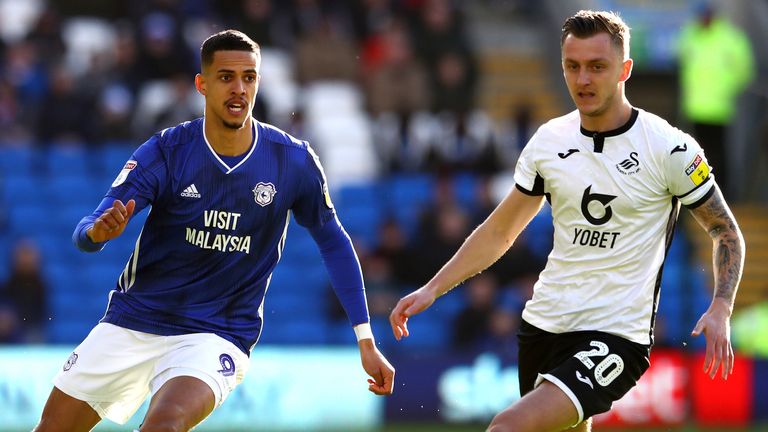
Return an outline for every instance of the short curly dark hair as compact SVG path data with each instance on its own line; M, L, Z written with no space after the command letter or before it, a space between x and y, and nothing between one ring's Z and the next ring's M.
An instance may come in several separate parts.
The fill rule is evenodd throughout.
M228 29L214 34L207 38L201 45L201 62L203 69L213 63L214 53L218 51L230 50L235 51L245 51L260 54L260 46L244 33L237 30Z

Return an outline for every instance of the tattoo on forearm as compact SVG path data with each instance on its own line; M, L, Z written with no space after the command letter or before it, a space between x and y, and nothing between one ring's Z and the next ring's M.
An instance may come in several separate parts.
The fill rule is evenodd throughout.
M729 239L720 239L717 247L715 251L715 271L717 276L715 296L724 298L730 301L734 299L737 286L741 277L742 269L741 261L742 251L738 239L734 238L736 234L731 234Z
M742 272L744 246L742 237L737 224L719 192L706 203L694 211L695 216L707 229L714 243L713 260L715 279L715 296L733 302Z

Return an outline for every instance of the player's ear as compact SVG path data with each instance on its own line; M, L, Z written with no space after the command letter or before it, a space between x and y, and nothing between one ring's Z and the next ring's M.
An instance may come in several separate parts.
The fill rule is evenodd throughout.
M622 73L620 77L620 82L624 82L630 78L632 70L633 65L633 61L630 57L623 62L622 67Z
M203 77L199 72L195 77L195 86L197 91L204 96L206 96L206 86L205 81Z

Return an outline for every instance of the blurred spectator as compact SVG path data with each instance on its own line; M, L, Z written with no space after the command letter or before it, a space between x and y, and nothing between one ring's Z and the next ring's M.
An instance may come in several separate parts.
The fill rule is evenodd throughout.
M104 142L127 141L132 139L131 124L134 101L133 95L127 87L119 84L109 84L101 93L97 102L97 112L93 119L92 134L94 142Z
M216 2L216 6L220 9L222 17L226 20L232 21L232 25L239 30L247 34L263 48L275 46L284 49L288 49L292 47L293 36L290 24L290 14L286 7L270 0L239 0L233 1Z
M392 21L397 19L400 12L397 8L397 2L389 0L345 0L346 6L351 12L351 19L353 27L357 40L362 41L368 40L372 37L383 32L390 26Z
M493 124L487 114L479 110L470 112L458 111L444 111L436 116L437 126L433 142L432 160L428 161L427 169L434 172L447 171L468 171L486 174L494 174L503 168L496 148Z
M726 199L730 194L730 190L726 142L726 132L735 114L738 96L754 78L755 68L751 46L749 40L743 31L727 22L724 18L720 17L712 4L703 2L699 7L696 19L685 26L681 34L679 46L682 112L686 120L691 124L693 136L701 145L713 169L718 183Z
M327 80L338 80L355 82L358 77L357 45L343 31L343 22L335 15L329 13L323 15L316 23L315 27L308 28L306 32L300 36L296 49L296 72L299 83L306 84L316 81Z
M430 107L430 100L426 69L414 55L407 30L400 21L393 21L378 34L366 42L366 56L367 80L366 84L369 110L375 116L388 112L395 113L406 118L415 112L425 110Z
M137 92L140 84L140 79L135 73L135 65L138 60L138 51L134 29L128 26L120 25L117 30L115 44L109 67L104 73L104 77L107 82L116 83L129 89L134 96Z
M477 350L486 348L486 340L490 334L490 326L491 318L496 308L496 301L498 289L498 282L491 273L480 273L464 283L464 291L466 299L466 305L456 317L453 324L454 330L453 343L455 347L463 351L470 350Z
M49 92L49 83L48 72L44 64L41 60L36 46L29 42L21 41L9 46L5 63L1 66L5 77L14 89L18 104L25 127L32 131L37 111L44 102Z
M456 200L453 179L450 175L442 175L435 182L434 204L424 209L420 219L417 235L414 239L409 252L413 258L413 278L418 284L422 284L429 280L458 249L472 229L468 212L463 209Z
M441 54L438 58L431 79L433 99L432 104L432 111L437 112L449 111L460 115L468 113L474 106L476 80L475 71L468 54L457 51L448 51Z
M418 14L412 27L417 52L428 68L433 97L432 104L433 111L438 112L446 110L456 112L467 113L473 108L477 76L477 68L473 50L467 36L463 15L459 9L455 8L449 0L426 0Z
M204 102L197 91L194 86L190 81L187 75L178 74L172 77L168 80L171 88L171 102L162 110L157 115L151 130L159 130L179 124L191 118L197 118L203 115ZM265 121L262 117L258 117L261 121Z
M0 64L4 64L7 50L7 44L4 39L0 36Z
M507 359L516 359L517 353L517 333L519 326L522 303L518 301L513 302L505 301L504 297L516 297L504 291L493 274L489 272L483 272L465 282L466 306L458 313L453 322L453 347L464 352L479 352L490 351L501 354Z
M502 354L508 359L517 359L517 353L518 349L517 342L517 334L519 329L522 306L520 309L511 310L503 307L496 307L492 313L489 322L489 330L486 345L483 349L493 351Z
M91 138L94 142L117 141L124 141L133 139L132 126L137 95L140 83L135 73L134 67L137 60L137 49L133 29L126 23L122 23L116 28L114 47L108 52L98 56L93 67L87 71L83 79L94 94L94 108L95 112L91 120Z
M179 74L187 76L192 75L197 72L192 53L182 39L178 23L171 14L160 12L153 12L144 16L140 22L138 50L138 57L135 67L136 76L141 81L148 81L160 79L169 79Z
M381 32L373 35L365 41L363 55L366 80L364 84L367 94L368 109L374 119L374 141L382 166L389 171L400 171L420 168L423 155L419 155L425 147L420 147L417 140L411 140L411 127L414 114L425 112L430 106L428 78L425 67L413 53L409 34L401 21L391 21Z
M372 133L375 147L378 152L381 164L388 172L404 172L424 171L431 157L430 152L432 147L437 126L433 115L427 112L407 113L383 112L373 119L372 126Z
M89 108L94 104L79 87L75 78L62 64L53 67L51 74L50 94L40 110L35 131L40 141L45 144L58 143L74 143L81 144L88 141L90 130L89 126L92 113Z
M763 289L763 299L757 303L736 311L732 320L732 328L734 349L746 355L763 358L768 358L768 327L768 289Z
M44 341L44 331L46 312L47 287L42 275L41 257L37 245L30 240L20 240L14 246L10 265L11 269L9 278L5 282L0 290L0 341L13 342L39 343Z
M21 118L21 111L16 96L16 91L10 83L0 75L0 142L12 141L25 138L26 130L22 127Z
M510 108L509 116L499 126L499 130L497 135L496 144L501 161L505 167L514 167L520 153L532 136L535 129L533 114L534 109L530 101L526 100Z
M20 324L16 312L11 305L5 304L0 298L0 344L22 343L23 341Z
M391 264L384 256L376 254L371 254L363 257L361 264L363 272L367 298L369 303L370 313L371 317L387 317L398 300L400 296L400 287L395 278L393 273Z
M392 280L397 286L397 290L401 291L404 285L410 283L418 284L423 281L413 281L412 257L409 255L408 246L408 239L406 234L395 218L386 218L379 227L379 235L377 247L373 250L372 255L383 259L389 264Z
M62 36L61 16L51 7L45 7L38 17L34 25L27 36L27 40L35 45L42 61L48 66L52 67L62 62L66 53L67 48Z
M513 244L500 259L485 271L493 274L501 286L515 290L507 300L518 299L521 303L528 299L532 294L533 286L544 267L546 255L542 256L534 252L531 242L538 241L548 241L548 239L531 238L530 228L522 232ZM498 203L494 198L492 191L492 176L479 177L473 196L475 201L472 206L471 225L473 229L484 221L496 207Z

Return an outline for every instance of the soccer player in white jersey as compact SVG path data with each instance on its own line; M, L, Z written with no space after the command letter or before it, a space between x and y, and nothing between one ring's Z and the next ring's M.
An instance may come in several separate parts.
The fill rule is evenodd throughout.
M378 395L392 394L394 369L376 348L371 333L362 276L350 239L338 221L320 163L309 145L251 117L260 78L260 48L242 32L228 30L210 36L201 46L202 72L195 77L196 88L205 98L205 116L161 131L137 149L113 183L97 210L82 220L72 236L79 249L98 252L107 241L120 235L134 212L153 206L133 251L109 298L106 315L72 354L56 377L36 432L77 432L91 430L103 417L124 424L151 393L151 401L140 431L187 431L204 420L242 380L249 367L249 354L261 334L263 308L270 277L281 255L290 214L311 233L320 250L335 291L355 330L364 371L371 376L368 389Z
M637 381L648 367L662 267L681 203L686 206L713 241L714 297L691 333L706 336L705 373L726 379L734 365L728 324L743 266L744 243L740 230L720 192L700 146L692 138L651 113L633 107L625 96L625 82L630 76L633 62L629 57L629 29L616 13L581 11L565 21L560 41L564 78L577 110L544 124L529 141L518 161L514 175L516 186L471 235L446 265L425 285L400 300L389 318L396 339L408 336L407 321L464 280L485 269L502 256L547 199L553 210L554 246L522 314L523 321L519 335L519 369L522 398L493 418L488 431L543 432L569 429L590 430L590 416L608 411Z

